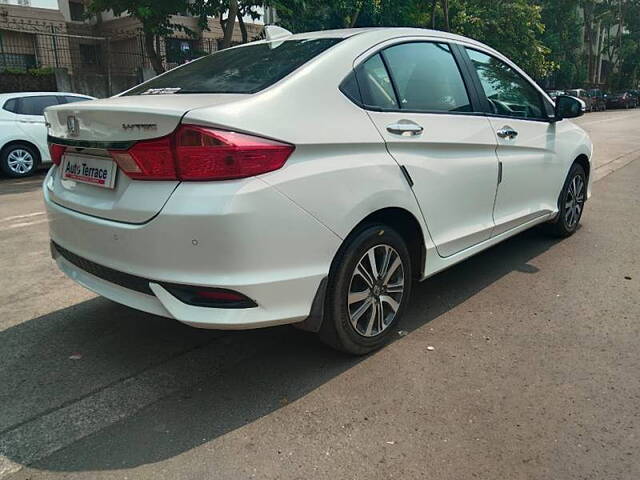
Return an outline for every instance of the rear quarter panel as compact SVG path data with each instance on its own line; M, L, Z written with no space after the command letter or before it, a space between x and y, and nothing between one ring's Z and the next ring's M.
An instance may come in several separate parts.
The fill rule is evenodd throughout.
M365 111L354 104L339 91L339 85L352 69L354 59L371 45L371 40L359 35L338 44L275 85L259 93L231 104L192 110L185 115L182 123L192 123L236 130L294 144L296 149L282 169L260 177L311 214L343 239L368 214L383 208L396 207L409 211L421 224L427 246L432 245L412 191L395 161L388 153L382 138Z

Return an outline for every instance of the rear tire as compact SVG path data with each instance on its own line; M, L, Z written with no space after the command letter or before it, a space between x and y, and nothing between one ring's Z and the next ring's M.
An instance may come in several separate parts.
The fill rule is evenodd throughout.
M39 156L37 151L29 145L24 143L14 143L4 148L0 154L0 168L5 175L14 178L21 178L26 177L34 173L39 163Z
M574 163L570 170L562 190L558 201L559 211L557 218L553 223L548 224L548 230L552 235L560 237L567 237L573 235L578 228L585 204L587 191L587 179L585 171L581 165Z
M318 333L321 340L328 345L338 350L355 355L362 355L380 348L387 343L404 312L409 299L412 283L412 275L410 257L406 244L400 235L388 226L381 224L369 224L352 234L344 243L333 262L328 283L325 307L325 318Z

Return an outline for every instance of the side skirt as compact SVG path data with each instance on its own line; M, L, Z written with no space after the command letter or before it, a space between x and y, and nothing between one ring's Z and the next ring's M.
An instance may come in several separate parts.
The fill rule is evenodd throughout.
M444 258L439 256L434 248L427 251L425 271L424 275L420 280L424 280L476 254L511 237L536 225L543 223L556 216L558 212L550 212L530 220L525 223L499 234L471 247L449 257Z

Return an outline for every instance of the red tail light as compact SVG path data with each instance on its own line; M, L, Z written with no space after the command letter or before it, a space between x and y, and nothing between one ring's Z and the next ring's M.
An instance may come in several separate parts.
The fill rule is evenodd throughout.
M61 163L62 157L66 149L66 146L54 144L49 144L49 149L52 162L56 165L60 165Z
M294 146L258 137L232 132L184 124L171 135L157 139L137 142L134 146L125 151L113 150L109 152L123 171L132 178L143 180L223 180L249 177L276 170L282 167L294 149Z

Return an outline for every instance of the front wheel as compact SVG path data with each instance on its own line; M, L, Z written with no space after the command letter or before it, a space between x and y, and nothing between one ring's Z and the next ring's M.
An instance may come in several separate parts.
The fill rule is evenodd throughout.
M567 237L573 234L577 230L583 211L587 193L587 179L585 171L583 167L576 163L571 168L559 197L559 213L554 223L550 224L551 233L557 236L563 237Z
M358 355L366 354L383 346L388 340L404 311L409 298L412 282L411 262L406 244L400 235L392 229L382 224L375 224L364 227L349 238L337 254L331 269L327 291L325 311L326 315L319 334L321 340L332 347L345 352Z

